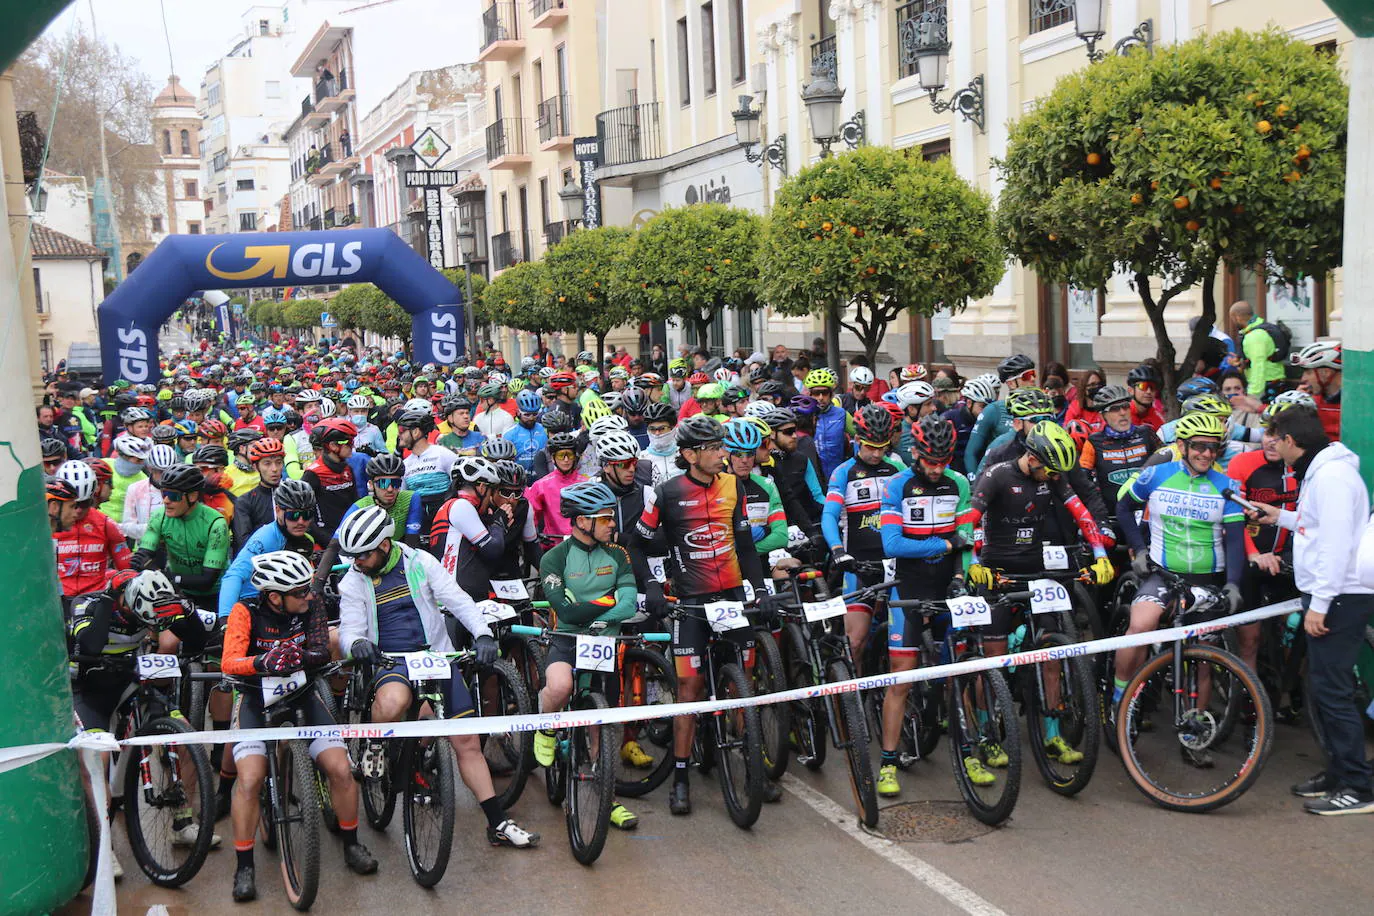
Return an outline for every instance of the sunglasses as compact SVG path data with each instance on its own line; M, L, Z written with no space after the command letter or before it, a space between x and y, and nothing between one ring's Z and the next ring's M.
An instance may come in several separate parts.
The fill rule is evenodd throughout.
M776 429L773 434L777 435L794 436L797 434L797 427L793 426L794 427L788 427Z
M1157 390L1157 386L1151 382L1140 382L1135 385L1136 390L1153 392Z
M567 449L561 449L554 452L553 456L555 460L562 460L575 458L576 454L573 450Z
M520 497L523 491L519 488L498 488L498 495L504 498L511 499L516 499Z
M661 435L671 431L673 427L671 425L663 424L655 424L647 427L647 432L653 435Z
M299 521L313 518L314 513L308 510L283 510L284 518L288 521Z
M948 467L950 463L948 460L940 461L934 461L922 457L918 459L921 467L932 470L943 470Z
M185 499L185 494L179 491L169 490L164 489L161 492L162 499L169 502L179 502Z
M310 594L311 586L305 585L292 589L288 590L282 593L285 596L299 599L308 598Z
M399 489L402 484L402 479L398 478L386 478L381 477L371 479L377 489Z
M1218 442L1199 442L1195 440L1188 440L1187 446L1190 450L1198 452L1215 454L1219 452L1222 445Z
M606 462L605 466L609 468L624 469L636 469L638 465L638 459L626 459L624 460L612 461Z

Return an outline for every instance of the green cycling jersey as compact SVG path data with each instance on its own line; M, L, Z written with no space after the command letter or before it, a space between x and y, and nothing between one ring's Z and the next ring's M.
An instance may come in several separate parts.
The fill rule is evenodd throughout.
M637 589L628 553L620 545L584 544L571 536L544 554L539 566L545 594L557 617L556 632L586 633L589 625L598 620L607 623L607 636L618 632L618 624L636 612Z

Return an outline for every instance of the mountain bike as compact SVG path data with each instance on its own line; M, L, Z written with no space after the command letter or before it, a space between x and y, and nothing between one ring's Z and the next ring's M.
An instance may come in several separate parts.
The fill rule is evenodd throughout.
M579 863L590 866L604 850L617 783L616 774L622 739L622 725L570 725L556 730L556 762L546 770L550 800L563 803L571 852ZM540 639L565 637L576 639L574 690L563 710L573 713L607 709L623 685L616 674L627 651L647 643L668 643L672 637L665 633L606 635L601 633L581 634L555 634L546 628L512 626L514 634Z

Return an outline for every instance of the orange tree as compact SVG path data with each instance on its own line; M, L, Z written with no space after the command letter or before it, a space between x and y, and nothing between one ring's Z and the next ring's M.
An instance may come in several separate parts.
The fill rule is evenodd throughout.
M520 263L504 270L485 286L481 295L481 308L477 314L490 323L542 335L562 329L554 308L555 298L542 261Z
M699 203L684 207L666 209L645 223L632 238L626 254L626 268L621 278L623 291L642 320L676 319L689 327L698 346L707 347L708 327L725 305L748 310L757 306L758 269L756 256L761 236L761 219L748 210L715 203Z
M766 224L759 258L763 296L774 309L789 315L824 314L835 308L840 324L858 337L872 365L890 323L908 308L928 317L942 307L959 312L969 301L989 294L1003 273L1003 250L997 236L989 197L955 174L948 161L928 162L885 147L866 147L817 163L784 182Z
M1006 180L999 202L999 227L1011 252L1044 279L1098 289L1118 269L1130 275L1154 330L1158 357L1169 388L1180 374L1189 375L1216 317L1214 281L1221 265L1264 266L1275 278L1292 282L1300 274L1319 276L1341 262L1347 91L1334 59L1281 34L1236 31L1201 37L1181 44L1114 57L1063 78L1050 95L1012 127L1007 157L996 164ZM1203 313L1183 363L1175 368L1175 350L1165 329L1165 307L1179 294L1201 283Z
M631 230L621 227L601 227L594 229L581 229L568 234L547 252L542 262L546 287L552 297L552 330L590 333L596 337L598 360L604 352L606 335L613 329L634 320L642 320L633 302L625 295L622 279Z

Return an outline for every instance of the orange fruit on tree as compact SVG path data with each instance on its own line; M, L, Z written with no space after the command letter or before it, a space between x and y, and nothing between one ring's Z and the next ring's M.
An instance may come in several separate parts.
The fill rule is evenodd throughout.
M1302 177L1300 172L1292 171L1286 175L1284 180L1289 183L1293 183L1299 181Z
M1285 103L1280 103L1275 109L1275 115L1280 117L1288 113L1292 109Z
M1143 195L1138 192L1132 194L1130 200L1133 205L1139 205L1143 203L1144 199Z
M1151 190L1157 190L1159 186L1158 180L1152 180L1150 184Z
M1089 152L1086 157L1087 164L1091 166L1096 166L1100 164L1102 160L1102 158L1100 154L1096 152Z
M1173 199L1173 205L1175 208L1180 210L1188 207L1190 202L1188 197L1184 195L1180 195Z
M1310 148L1305 144L1301 144L1297 151L1295 157L1299 161L1308 159L1311 154Z
M828 221L822 223L821 228L827 232L832 231L833 227L832 223Z
M1209 185L1212 189L1216 190L1222 188L1222 182L1220 178L1215 177L1210 180Z
M1048 233L1048 240L1052 242L1057 241L1058 237L1055 233Z
M1191 232L1197 232L1200 228L1200 222L1196 220L1188 220L1185 224L1185 228Z
M1261 120L1256 123L1257 130L1262 134L1268 134L1272 129L1271 123L1267 120Z
M864 230L858 227L851 227L850 229L852 236L860 238L864 236Z
M875 266L870 266L865 269L866 274L871 275L876 274L877 270Z

